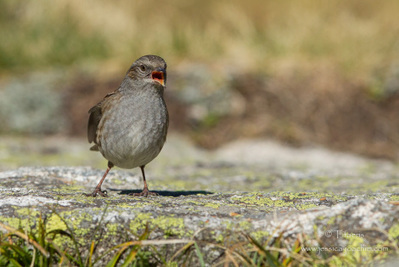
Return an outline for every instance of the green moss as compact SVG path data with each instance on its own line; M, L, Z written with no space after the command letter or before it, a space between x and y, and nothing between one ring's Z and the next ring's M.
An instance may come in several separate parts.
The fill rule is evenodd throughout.
M371 183L367 183L363 184L363 190L367 190L371 192L377 192L383 190L381 189L386 189L387 185L388 185L389 181L383 180L385 181L380 181Z
M67 230L67 226L65 224L63 220L66 222L71 229L75 237L79 243L83 245L87 244L90 240L87 240L87 235L91 234L92 228L87 226L92 224L93 220L93 215L88 213L81 210L75 210L73 211L68 211L60 212L59 215L53 213L49 218L46 225L48 231L54 230L56 229ZM104 210L100 208L92 208L90 212L100 215ZM69 245L71 240L64 238L60 238L57 242L58 245L67 241ZM61 221L60 215L63 219Z
M108 223L106 227L107 229L106 233L104 237L106 238L114 236L118 231L120 228L120 224L112 223Z
M272 200L272 199L268 197L264 197L264 196L258 193L256 193L248 196L238 197L232 197L232 200L236 200L235 201L240 203L244 203L248 205L264 207L264 206L269 207L282 207L293 206L293 204L292 203L277 199L278 200Z
M199 201L190 200L183 202L188 205L199 205L203 204Z
M350 234L342 236L349 241L345 249L349 253L346 253L347 257L351 259L355 262L361 262L365 256L367 259L369 256L367 252L363 250L362 251L362 246L364 243L364 239L354 234Z
M35 217L39 215L39 212L33 209L29 208L20 208L15 211L21 216L26 216Z
M331 265L330 266L340 267L344 267L348 266L348 263L345 263L344 258L343 260L342 256L334 256L332 257L331 257L330 261Z
M316 207L318 206L312 203L304 203L306 204L302 204L296 205L296 207L298 210L302 210L311 209Z
M30 230L34 225L35 224L34 220L30 219L23 219L12 217L6 217L0 216L0 221L5 224L15 229L22 229L26 231Z
M252 223L251 223L247 220L239 222L239 224L238 224L241 230L242 229L244 231L250 231L253 227Z
M261 240L270 236L270 233L266 231L254 231L256 232L252 232L251 235L254 239L259 241L260 240Z
M200 212L198 210L193 207L189 207L187 210L191 212Z
M54 214L52 214L48 219L46 226L48 231L57 230L55 229L67 230L67 226L65 224L58 215Z
M83 186L77 185L64 185L66 186L57 187L59 188L55 188L51 191L54 191L57 195L60 194L71 194L79 192L85 192L83 191L87 189Z
M216 209L219 209L220 205L221 204L213 203L207 203L203 206L205 207L208 207Z
M390 196L389 200L392 201L399 201L399 195L394 195Z
M389 253L388 252L388 247L395 247L395 245L389 242L382 241L374 246L368 245L360 234L349 234L342 237L349 241L345 248L344 252L339 260L345 263L353 265L368 265L374 263L387 257ZM397 229L395 225L395 229L391 232L393 232L393 236L399 235L399 226ZM396 241L393 242L396 243Z
M155 218L154 219L150 213L138 213L135 218L135 219L130 222L130 228L133 233L137 233L145 228L147 224L152 228L158 228L163 230L165 239L169 236L179 236L177 237L189 236L192 234L191 231L186 231L183 218L176 218L173 216L160 216Z
M220 243L223 243L225 239L223 234L218 234L215 238L216 241Z
M95 200L95 198L91 197L87 197L81 194L74 196L74 200L80 203L89 204L94 204Z
M182 237L186 235L187 234L186 232L183 218L168 217L164 216L161 216L156 218L153 222L154 224L164 231L165 235L164 234L165 237L170 236L175 236ZM192 233L190 232L189 236Z
M136 197L132 196L128 198L134 200L133 202L120 204L121 206L122 207L133 208L138 209L143 208L149 206L156 207L154 206L161 207L162 207L162 203L149 199L144 199L140 197ZM109 203L110 205L114 205L115 203L114 201L110 201ZM116 197L116 199L119 199L119 197Z
M121 185L126 183L126 182L116 178L114 178L112 179L112 183L114 183L116 185Z
M336 221L336 217L332 217L328 220L327 225L333 225Z
M232 221L224 221L221 223L225 225L225 229L229 231L233 229L234 225Z
M137 205L133 204L134 203L130 203L122 202L124 203L119 203L117 206L120 208L126 208L130 209L133 208L137 208Z
M389 230L388 233L390 238L395 239L399 237L399 224L397 224L393 225Z
M139 230L144 229L144 228L146 224L151 218L151 214L149 213L138 213L134 219L130 222L130 226L129 228L134 232L132 233L137 233Z

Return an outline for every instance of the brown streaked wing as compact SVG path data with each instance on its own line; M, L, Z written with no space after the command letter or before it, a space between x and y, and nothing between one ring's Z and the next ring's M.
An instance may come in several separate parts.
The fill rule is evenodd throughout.
M96 144L97 130L100 121L102 117L102 107L105 100L109 97L115 94L117 92L113 92L106 95L103 100L96 105L91 108L88 113L90 114L88 124L87 135L89 143L95 142ZM92 148L96 147L96 145L92 147Z

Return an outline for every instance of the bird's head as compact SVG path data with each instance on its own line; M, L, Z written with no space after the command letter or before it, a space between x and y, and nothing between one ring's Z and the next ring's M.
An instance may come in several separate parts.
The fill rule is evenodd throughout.
M146 84L151 83L159 87L160 85L163 89L166 84L166 68L167 66L165 61L161 57L154 55L145 55L136 60L131 66L125 75L129 78L134 82L142 83Z

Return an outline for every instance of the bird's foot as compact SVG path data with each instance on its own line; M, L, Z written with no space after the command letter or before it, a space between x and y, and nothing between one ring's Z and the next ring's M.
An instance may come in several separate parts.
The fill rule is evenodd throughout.
M101 188L96 188L93 192L88 194L84 194L85 196L90 197L97 197L95 196L99 195L103 197L107 197L108 195L107 196L107 192L106 190L102 191Z
M143 191L139 193L133 193L130 195L134 196L141 197L156 196L160 196L159 195L158 193L149 191L146 187L144 190L143 188Z

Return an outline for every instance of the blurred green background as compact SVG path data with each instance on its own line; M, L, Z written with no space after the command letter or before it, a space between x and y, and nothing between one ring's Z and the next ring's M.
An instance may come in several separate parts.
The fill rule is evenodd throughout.
M295 146L318 145L373 157L397 159L399 150L399 32L398 14L399 0L376 1L368 0L336 1L267 1L249 0L193 1L173 0L169 1L39 0L33 1L1 0L0 5L0 85L1 159L3 165L16 166L29 163L38 152L51 158L65 150L56 146L61 143L84 142L88 109L107 93L116 89L131 63L143 54L158 54L168 62L168 87L166 96L171 114L171 131L186 135L199 146L214 149L228 142L242 138L272 138ZM76 152L71 152L71 158L76 158ZM73 160L73 164L87 163Z
M371 79L370 75L379 69L389 66L397 55L398 24L396 18L399 7L398 1L390 0L381 2L373 1L340 1L326 2L307 0L296 3L289 1L199 1L184 1L180 0L164 1L93 1L61 0L56 2L47 0L29 1L4 0L0 4L1 33L0 62L2 73L26 72L57 67L76 67L82 65L116 65L124 71L134 58L149 53L160 54L167 58L172 66L184 62L197 61L246 70L265 72L272 72L291 65L298 66L326 63L337 66L347 76L353 79Z

